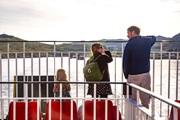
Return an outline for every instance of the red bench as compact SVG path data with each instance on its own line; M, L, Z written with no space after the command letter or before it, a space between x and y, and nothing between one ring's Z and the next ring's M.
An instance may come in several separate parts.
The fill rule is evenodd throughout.
M111 100L107 100L107 111L105 111L106 109L106 102L105 100L101 100L101 101L96 100L96 120L105 120L106 116L107 118L107 120L116 120L116 116L117 112L116 113L117 108L115 106L114 107L112 102ZM84 109L84 120L93 120L94 118L94 100L87 100L86 102L85 100ZM82 120L83 119L82 116L83 116L82 109L82 105L78 110L78 120ZM119 114L119 120L121 120L121 114ZM118 113L120 113L119 110Z
M72 105L71 105L71 101L50 101L52 102L48 102L46 105L46 113L45 120L60 120L60 117L62 117L62 120L71 120L71 117L73 117L73 119L72 120L77 120L77 106L74 100L72 103ZM71 116L71 106L72 106L73 115L74 116ZM51 105L51 109L50 107Z
M16 117L16 120L25 120L26 116L25 111L26 111L26 107L25 102L11 102L9 106L8 119L9 120L15 120ZM35 101L31 102L27 102L27 111L28 115L27 113L28 119L26 120L38 120L38 114L39 116L39 120L41 120L41 116L40 112L37 112L38 110L37 102L33 102ZM14 105L15 107L15 112L14 109ZM15 119L14 117L15 114Z

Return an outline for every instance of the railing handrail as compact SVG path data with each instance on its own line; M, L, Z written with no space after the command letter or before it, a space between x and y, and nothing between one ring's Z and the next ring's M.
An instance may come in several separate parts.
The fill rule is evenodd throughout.
M54 43L58 42L73 43L71 42L76 43L82 44L86 43L101 42L113 42L111 43L116 42L120 42L125 43L123 42L128 42L128 40L114 40L108 39L103 41L99 40L93 40L87 41L81 40L83 41L79 40L81 41L66 41L62 40L64 41L60 40L46 40L48 41L44 40L21 40L23 41L19 40L18 41L6 40L4 41L0 40L0 44L2 42L8 43L9 42L45 42L50 43L54 42ZM180 42L180 41L176 40L158 40L155 42Z
M107 81L101 82L97 81L99 82L93 81L89 82L91 81L85 82L72 82L68 81L70 82L64 81L23 81L9 82L1 82L0 80L0 84L22 84L23 83L27 84L38 83L36 84L41 83L41 84L46 83L63 83L78 84L97 84L101 83L114 84L126 84L126 82L109 82Z
M170 105L179 109L180 109L180 104L174 101L164 97L161 95L159 95L148 90L146 90L146 89L136 85L132 83L128 83L126 84L138 90L148 94L151 96L153 96L153 97L158 99Z
M89 82L90 81L86 82L68 82L68 83L73 84L96 84L100 83L115 84L127 84L127 85L132 87L138 90L148 94L151 96L153 96L153 97L162 101L170 105L179 109L180 109L180 104L174 101L164 97L161 95L154 93L151 91L145 89L132 83L122 82L101 82L97 81L99 82L93 82L95 81ZM53 83L67 83L66 81L20 81L16 82L0 82L0 84L23 84L21 83L27 84L31 84L33 83L38 84Z

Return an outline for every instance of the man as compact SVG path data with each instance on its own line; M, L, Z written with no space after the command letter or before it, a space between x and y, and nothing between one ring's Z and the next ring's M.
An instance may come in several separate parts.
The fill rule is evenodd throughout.
M150 70L150 53L152 45L155 43L156 39L156 37L154 36L140 36L140 28L139 28L136 26L132 26L127 29L127 36L129 39L128 43L126 45L124 50L123 61L123 69L124 75L128 82L135 84L148 90L151 90L151 80L149 72ZM149 108L150 98L150 96L142 92L140 94L141 103L144 107ZM129 97L136 101L136 90L134 89L132 89L132 96Z

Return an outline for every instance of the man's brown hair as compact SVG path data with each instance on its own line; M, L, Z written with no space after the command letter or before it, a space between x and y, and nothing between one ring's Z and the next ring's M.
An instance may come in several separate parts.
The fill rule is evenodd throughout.
M128 28L127 31L133 32L134 31L138 36L140 33L140 28L136 26L132 26Z

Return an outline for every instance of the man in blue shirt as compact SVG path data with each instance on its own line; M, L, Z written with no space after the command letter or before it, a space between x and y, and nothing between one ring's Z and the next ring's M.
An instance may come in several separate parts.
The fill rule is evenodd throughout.
M127 82L133 83L148 90L151 90L151 80L149 72L150 70L150 53L152 45L155 43L156 39L156 37L154 36L140 36L140 28L139 28L136 26L132 26L127 29L127 36L129 39L128 43L126 45L124 50L123 61L123 69L124 75L127 80ZM149 108L150 98L150 96L142 92L140 92L140 95L141 103L144 107ZM129 97L133 99L136 101L136 90L134 89L132 89L132 96Z

